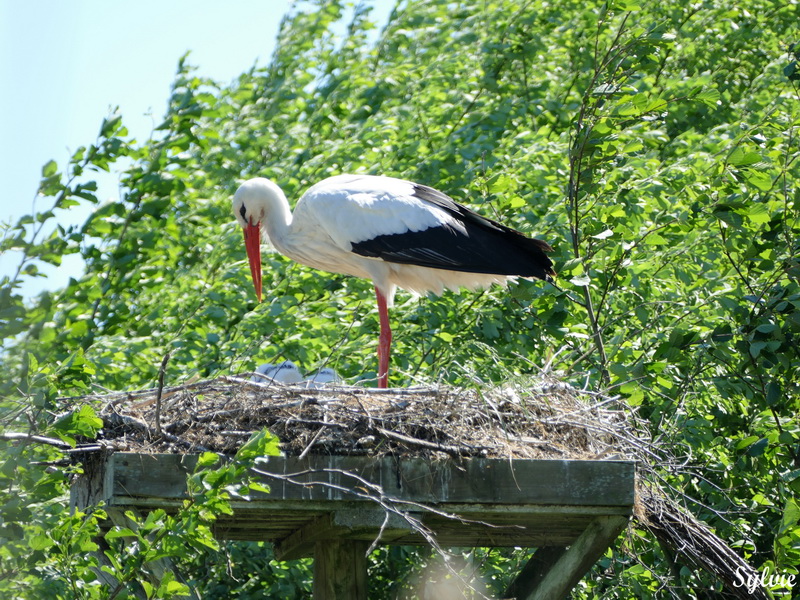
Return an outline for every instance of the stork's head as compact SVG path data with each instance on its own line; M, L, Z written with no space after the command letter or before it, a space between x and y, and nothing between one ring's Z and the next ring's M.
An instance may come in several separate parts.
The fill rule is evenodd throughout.
M275 189L280 193L280 188L270 181L263 178L255 178L247 181L240 186L233 197L233 212L237 220L243 228L246 250L252 277L257 297L260 303L262 296L261 265L260 243L261 237L261 224L266 218L271 198L275 195Z

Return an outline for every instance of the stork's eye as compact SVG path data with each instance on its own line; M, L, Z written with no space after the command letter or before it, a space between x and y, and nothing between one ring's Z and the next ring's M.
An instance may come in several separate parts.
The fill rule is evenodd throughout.
M246 213L246 209L244 204L242 204L242 205L239 212L240 212L241 217L246 221L247 221Z

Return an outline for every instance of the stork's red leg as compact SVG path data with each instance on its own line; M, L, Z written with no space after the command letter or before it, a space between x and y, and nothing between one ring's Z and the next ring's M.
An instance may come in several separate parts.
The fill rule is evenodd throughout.
M380 333L378 351L379 364L378 375L378 388L388 388L388 374L390 358L390 352L392 337L389 321L387 302L386 298L377 287L375 288L379 313L380 329Z

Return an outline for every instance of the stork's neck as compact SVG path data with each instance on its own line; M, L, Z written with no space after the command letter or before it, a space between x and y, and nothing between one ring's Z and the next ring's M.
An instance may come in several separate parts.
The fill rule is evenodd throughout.
M256 205L260 207L260 214L256 215L259 220L264 231L272 243L280 250L283 242L288 236L292 222L292 215L287 198L279 186L269 180L259 178L255 188L256 198L254 198Z
M270 194L267 200L267 209L265 213L262 225L270 239L274 244L279 246L283 240L287 237L292 224L292 215L287 199L281 190L277 188L277 194Z

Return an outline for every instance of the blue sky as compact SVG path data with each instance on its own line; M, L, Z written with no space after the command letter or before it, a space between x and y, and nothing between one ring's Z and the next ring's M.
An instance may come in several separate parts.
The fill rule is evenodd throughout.
M189 62L198 67L197 73L227 84L255 64L269 63L281 19L291 6L291 0L237 0L225 3L209 0L135 0L0 0L0 79L3 91L0 97L0 221L9 222L31 212L43 165L53 158L62 168L77 147L93 143L103 119L117 105L131 134L139 140L146 139L164 112L178 60L187 51L191 51ZM80 261L70 260L61 268L49 270L48 280L38 280L26 286L26 295L64 285L71 274L80 269ZM115 177L100 182L101 200L116 195ZM16 267L18 258L12 253L0 257L0 275ZM87 213L60 216L66 222L82 222ZM392 1L377 0L384 18Z

